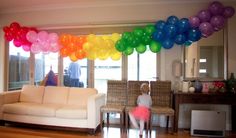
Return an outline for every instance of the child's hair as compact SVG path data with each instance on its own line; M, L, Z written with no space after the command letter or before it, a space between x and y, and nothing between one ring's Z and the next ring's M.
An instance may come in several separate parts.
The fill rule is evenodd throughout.
M147 83L142 83L140 87L141 92L144 93L148 93L149 91L149 84Z

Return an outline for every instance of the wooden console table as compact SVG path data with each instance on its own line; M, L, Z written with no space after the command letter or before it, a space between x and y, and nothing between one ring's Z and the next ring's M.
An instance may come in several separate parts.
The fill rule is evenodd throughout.
M174 131L177 132L178 130L179 109L179 105L182 104L192 103L193 104L222 104L231 105L231 110L232 116L231 114L232 120L232 131L236 131L236 94L228 93L185 93L177 92L179 93L174 93L174 99L173 97L174 103L173 101L175 111L174 124Z

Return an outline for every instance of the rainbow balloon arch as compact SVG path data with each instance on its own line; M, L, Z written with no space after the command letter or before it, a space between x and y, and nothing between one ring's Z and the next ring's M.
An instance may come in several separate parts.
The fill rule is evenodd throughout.
M40 53L47 54L51 52L55 53L59 52L61 57L69 57L73 62L86 58L90 60L100 59L101 60L105 60L110 57L113 60L119 60L123 54L129 56L136 50L139 54L144 53L148 47L154 53L160 52L162 48L167 49L171 49L175 45L188 46L202 38L206 38L212 35L216 31L223 29L227 20L235 14L235 9L230 6L224 6L221 2L215 1L209 4L208 8L200 11L194 16L187 18L179 18L173 15L168 17L166 21L162 20L157 21L155 24L148 24L144 27L140 27L134 28L132 32L124 32L123 34L113 33L111 35L99 36L92 34L82 36L78 36L67 34L61 34L60 36L56 33L49 33L45 31L40 31L33 27L25 27L16 22L11 23L10 26L6 26L2 29L5 33L5 41L12 41L16 47L21 47L24 51L36 54Z

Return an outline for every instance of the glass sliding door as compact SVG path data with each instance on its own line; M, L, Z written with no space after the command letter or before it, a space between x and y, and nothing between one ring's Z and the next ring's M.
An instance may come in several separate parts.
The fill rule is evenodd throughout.
M107 93L107 80L121 80L122 77L121 72L122 68L121 63L121 59L117 61L112 60L109 58L110 59L102 60L96 60L94 66L94 77L95 83L94 87L99 91L97 92L103 93Z
M87 59L84 59L76 61L77 64L79 64L80 70L79 85L76 87L83 87L87 88L88 84L87 71L88 73L88 65L87 61L88 61ZM67 58L63 58L63 86L71 87L71 86L75 87L71 84L72 82L69 74L70 70L69 72L70 65L72 62L69 57L65 57ZM73 71L75 71L74 69Z
M35 55L35 84L38 85L57 85L58 79L58 53L50 53L46 54L40 53ZM54 81L51 81L47 83L48 78L49 79L51 79ZM51 78L52 77L54 78Z
M30 58L30 54L29 52L25 52L21 47L15 47L11 40L11 42L9 44L9 60L8 77L8 90L12 90L21 89L24 84L29 84L29 72L30 64L29 60Z

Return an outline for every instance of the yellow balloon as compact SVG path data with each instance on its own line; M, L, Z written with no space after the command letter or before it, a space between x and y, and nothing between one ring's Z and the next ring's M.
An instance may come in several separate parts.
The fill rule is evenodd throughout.
M107 40L111 38L107 35L103 35L102 38L105 40Z
M111 37L111 38L114 42L118 41L121 37L121 35L117 33L113 33Z
M111 54L111 59L116 61L120 60L120 59L122 55L120 52L118 52L114 53L112 56Z
M87 36L87 41L94 41L96 37L96 35L92 34L91 34Z
M69 55L69 58L72 59L70 60L74 62L78 60L78 59L75 55L75 53L73 53Z
M92 47L91 43L87 42L83 44L83 50L86 52L90 51L90 50Z
M89 60L94 60L98 57L97 56L96 52L92 51L91 51L87 53L86 56Z

